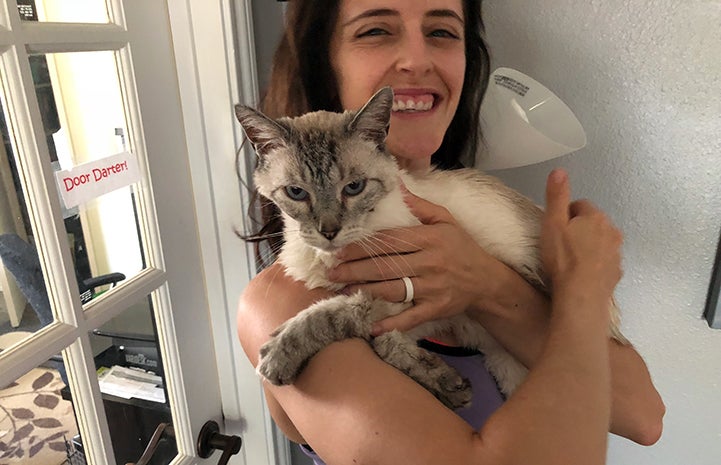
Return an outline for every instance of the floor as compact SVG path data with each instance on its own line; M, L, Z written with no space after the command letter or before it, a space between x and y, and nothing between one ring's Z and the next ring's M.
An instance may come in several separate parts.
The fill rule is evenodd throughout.
M38 318L32 308L28 306L23 314L20 326L16 328L13 328L8 320L4 321L0 324L0 352L11 345L19 339L23 339L25 337L20 334L19 338L14 338L10 333L25 332L33 333L37 331L42 327Z
M4 350L28 337L29 333L33 333L43 328L35 312L28 306L23 314L20 326L13 328L8 320L0 324L0 354ZM64 372L63 368L64 364L59 354L40 365L47 368L53 368Z

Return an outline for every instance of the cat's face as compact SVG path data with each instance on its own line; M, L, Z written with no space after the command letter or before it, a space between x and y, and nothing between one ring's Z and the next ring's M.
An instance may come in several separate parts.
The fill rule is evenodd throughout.
M285 118L275 121L247 107L236 106L236 114L258 155L258 161L254 176L256 186L261 194L274 202L286 215L286 229L297 229L303 241L309 245L327 251L332 251L363 238L373 232L368 228L369 218L377 204L398 185L398 169L394 158L385 151L384 145L393 97L390 88L379 91L358 113L347 113L314 112L293 119Z

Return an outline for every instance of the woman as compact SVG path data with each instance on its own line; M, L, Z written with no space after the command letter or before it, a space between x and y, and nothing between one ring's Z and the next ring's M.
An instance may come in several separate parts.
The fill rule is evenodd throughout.
M418 385L378 359L365 341L349 340L333 344L314 357L293 386L280 387L264 384L268 406L276 422L292 441L310 445L326 463L486 463L604 463L607 430L644 444L653 444L660 435L664 407L637 352L607 339L608 301L620 276L620 234L603 214L586 201L570 202L568 179L558 170L549 177L542 240L543 259L554 289L551 302L514 272L473 244L445 209L409 195L408 203L423 225L387 233L399 244L415 244L403 249L403 263L413 268L414 307L377 325L376 332L413 327L420 322L465 311L481 322L508 350L531 369L527 381L501 406L493 405L491 417L463 419L443 406ZM294 115L317 109L358 109L377 89L390 84L397 95L386 146L409 172L426 168L432 163L448 168L457 166L463 155L475 153L477 113L488 73L478 1L446 0L292 0L289 4L286 33L278 51L264 111L271 116ZM309 290L286 276L276 263L257 275L240 298L237 334L252 364L257 364L258 350L277 326L328 293L322 290ZM404 301L407 289L389 255L372 259L358 247L350 246L342 251L343 263L331 272L330 279L393 301ZM453 347L453 334L447 334L438 342ZM474 400L483 404L489 397Z

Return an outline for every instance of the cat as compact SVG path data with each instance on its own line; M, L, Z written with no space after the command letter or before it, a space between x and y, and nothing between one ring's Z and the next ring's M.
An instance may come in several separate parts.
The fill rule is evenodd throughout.
M547 282L540 259L539 240L542 210L529 199L490 176L471 168L448 171L430 169L426 172L410 174L399 168L395 159L385 148L393 100L393 91L388 87L379 90L358 112L313 112L294 118L271 119L250 107L237 104L236 115L258 156L253 178L259 193L274 202L282 212L284 224L284 244L278 258L289 276L305 283L306 287L338 290L343 287L326 279L326 271L338 263L333 252L350 243L361 242L370 250L381 240L372 236L376 231L420 224L403 201L401 182L412 193L447 208L463 228L489 253L512 268L538 289L547 293ZM339 295L317 302L281 325L261 348L257 372L275 385L291 384L314 355L332 342L354 337L366 339L380 357L418 382L451 409L469 404L471 393L470 384L437 356L417 346L418 339L452 331L461 346L479 349L485 356L485 363L503 393L509 396L527 375L527 369L500 346L478 322L464 314L425 323L405 333L393 331L374 338L370 335L373 322L401 312L413 304L388 302L359 292L352 295ZM624 343L628 343L619 331L619 312L614 303L611 308L610 334Z

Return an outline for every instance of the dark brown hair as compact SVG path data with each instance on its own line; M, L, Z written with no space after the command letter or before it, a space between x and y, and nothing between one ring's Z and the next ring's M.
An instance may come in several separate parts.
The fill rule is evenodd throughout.
M275 53L269 83L261 102L261 110L270 117L297 116L313 110L342 111L336 79L330 61L330 46L339 11L340 0L290 0L287 7L285 29ZM481 14L481 0L463 0L465 24L465 44L466 64L464 82L457 111L448 128L441 145L432 157L431 163L442 169L452 169L472 164L480 141L479 126L479 109L489 78L489 55L484 39L484 29ZM264 227L254 237L259 238L278 232L282 229L279 213L273 204L263 198L261 205ZM281 242L275 242L276 235L270 239L273 251Z

